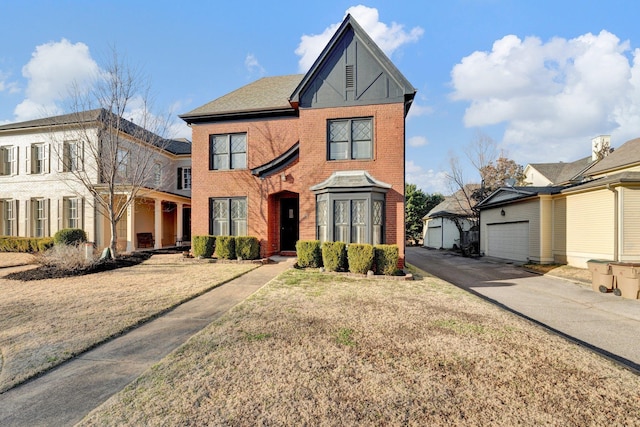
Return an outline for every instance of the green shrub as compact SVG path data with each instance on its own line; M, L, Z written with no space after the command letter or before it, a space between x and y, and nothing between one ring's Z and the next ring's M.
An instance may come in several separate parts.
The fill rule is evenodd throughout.
M324 242L322 245L322 258L324 267L329 271L345 271L347 266L346 244L343 242Z
M62 229L55 233L53 240L56 245L77 245L87 241L86 231L76 228L65 228L67 229Z
M38 239L37 243L38 251L40 252L44 252L53 247L55 243L55 239L53 238L40 238L42 239Z
M378 245L374 246L374 261L376 274L394 275L397 269L399 254L398 246L394 244L395 245Z
M374 253L373 246L369 244L357 244L353 243L348 246L347 252L349 271L353 273L365 274L372 269L374 258Z
M260 258L260 250L259 241L256 237L250 236L239 236L235 238L235 249L236 255L239 259L248 260L252 260Z
M216 236L203 235L205 236L192 236L192 252L194 257L203 258L211 258L214 252L215 248Z
M13 252L32 253L46 250L53 246L53 239L49 237L41 238L17 237L0 237L0 252Z
M296 243L297 261L298 266L305 268L307 267L316 268L322 266L322 255L321 244L319 240L300 240Z
M215 252L218 258L225 259L236 259L235 246L235 236L217 236L216 239Z

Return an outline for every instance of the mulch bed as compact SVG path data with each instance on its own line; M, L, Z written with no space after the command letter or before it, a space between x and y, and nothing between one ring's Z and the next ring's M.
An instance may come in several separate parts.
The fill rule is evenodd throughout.
M42 265L35 268L10 273L3 277L8 279L24 281L29 281L79 276L101 272L137 265L150 258L153 252L135 252L131 254L124 255L120 255L115 259L108 259L96 262L95 264L83 269L67 270L58 268L54 266L46 266Z

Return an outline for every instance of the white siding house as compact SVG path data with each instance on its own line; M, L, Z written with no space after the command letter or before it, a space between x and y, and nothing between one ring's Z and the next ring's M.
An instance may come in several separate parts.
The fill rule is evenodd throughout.
M90 242L95 242L98 248L109 246L110 231L106 217L102 215L95 198L103 184L100 178L95 152L101 149L99 128L101 118L108 113L104 110L93 110L77 115L65 115L0 126L0 236L49 237L64 228L83 228ZM155 239L155 247L173 245L189 236L191 147L188 141L161 139L166 142L160 147L149 146L132 134L122 132L122 150L118 154L123 175L131 171L126 162L136 162L135 153L142 149L150 153L153 164L152 172L144 177L144 190L139 193L136 202L119 223L119 249L130 251L137 248L136 233L151 232ZM78 178L80 172L98 189L92 193ZM82 138L78 137L78 120L84 120ZM141 131L139 127L127 121L127 128Z

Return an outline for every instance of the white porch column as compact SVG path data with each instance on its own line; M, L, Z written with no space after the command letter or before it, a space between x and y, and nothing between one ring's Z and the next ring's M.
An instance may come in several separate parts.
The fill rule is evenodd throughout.
M154 233L155 244L154 248L158 249L162 248L162 229L163 231L162 222L162 199L154 199L155 210Z
M126 252L133 252L136 248L135 223L135 206L136 204L134 199L127 208L127 241Z
M177 203L176 228L176 244L182 244L183 236L183 206L185 206L181 203Z

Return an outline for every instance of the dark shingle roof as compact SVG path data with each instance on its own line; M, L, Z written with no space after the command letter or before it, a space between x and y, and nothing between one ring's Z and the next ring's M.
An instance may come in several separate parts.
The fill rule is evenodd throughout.
M184 120L189 123L195 119L209 117L234 115L281 110L294 110L289 102L289 98L294 90L303 78L302 74L284 76L266 77L244 86L180 116Z
M102 109L95 109L86 111L42 118L26 121L7 124L0 126L0 131L9 130L13 130L44 127L65 125L77 123L84 123L97 120L100 116Z
M159 148L176 155L187 154L191 154L191 146L190 142L184 139L166 139L154 134L130 121L120 118L104 109L95 109L85 111L20 122L11 123L0 126L0 132L13 130L34 129L94 122L100 120L107 123L119 120L121 130L126 133L152 143Z
M177 155L184 155L191 154L191 144L188 140L180 138L181 139L169 139L165 140L164 145L162 148L171 153Z

